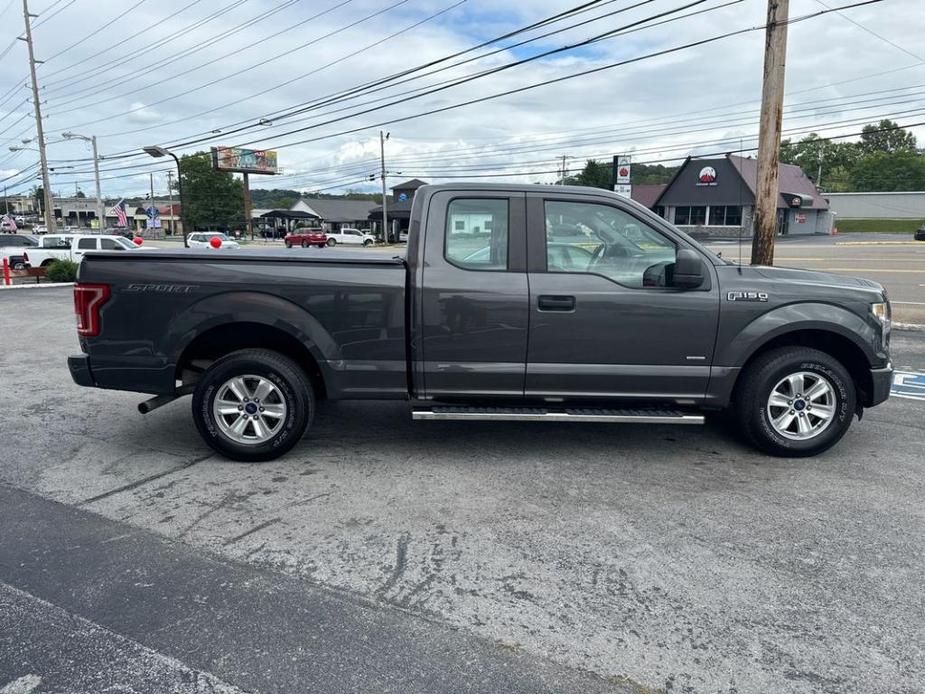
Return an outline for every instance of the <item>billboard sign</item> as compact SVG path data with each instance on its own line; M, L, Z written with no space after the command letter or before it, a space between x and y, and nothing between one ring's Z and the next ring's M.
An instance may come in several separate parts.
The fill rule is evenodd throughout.
M278 174L277 152L270 150L255 150L236 147L213 147L211 151L213 168L222 171L261 174Z

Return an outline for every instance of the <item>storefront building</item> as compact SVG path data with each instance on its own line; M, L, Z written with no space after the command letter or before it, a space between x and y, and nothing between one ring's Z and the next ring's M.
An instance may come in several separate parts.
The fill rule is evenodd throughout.
M751 237L754 231L754 216L757 163L755 159L731 155L719 158L687 159L650 208L680 228L696 235L716 237ZM828 203L821 195L813 183L797 165L780 164L779 193L777 203L777 234L785 235L830 234L832 226L832 218Z

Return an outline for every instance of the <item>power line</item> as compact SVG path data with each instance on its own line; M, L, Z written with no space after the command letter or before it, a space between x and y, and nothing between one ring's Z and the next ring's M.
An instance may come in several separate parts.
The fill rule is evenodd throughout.
M351 52L310 71L258 92L225 104L182 118L151 126L113 133L107 133L105 137L114 137L143 132L194 119L253 99L291 84L354 57L360 53L391 40L436 18L462 5L466 0L459 0L453 4L405 27L356 51Z
M110 120L177 99L238 76L283 57L290 55L290 50L261 61L225 76L158 100L126 111L82 123L73 127L83 127ZM360 19L349 23L337 29L298 46L291 50L300 50L335 35L397 7L405 4L411 0L399 0L390 6L367 15ZM172 79L182 76L199 68L194 69L175 75ZM78 109L69 109L62 111L58 111L55 115L69 112ZM352 0L346 0L343 4Z
M123 12L93 31L87 34L81 39L45 59L46 63L66 53L77 46L81 45L109 27L116 22L137 9L141 5L148 1L146 0L140 0Z
M234 0L233 2L214 11L210 14L186 27L154 42L145 47L150 51L160 48L213 21L225 15L244 4L248 0ZM81 77L65 77L47 82L46 85L49 89L55 85L67 82L71 86L93 79L101 73L107 70L146 57L146 53L135 52L103 63L85 71ZM82 60L69 66L50 73L49 76L55 75L79 65ZM198 1L190 4L180 10L181 12L198 3Z
M716 42L730 37L765 29L765 24L727 32L704 39L645 54L627 59L512 89L411 115L400 117L303 140L275 145L276 149L312 142L410 120L492 100L499 98L566 81L578 77L596 73L649 59ZM278 137L303 132L346 119L340 118L282 133ZM792 19L787 23L795 23L820 16L833 10L824 10ZM884 0L864 0L838 9L878 3ZM378 110L394 104L388 104L354 114L350 117ZM537 58L535 57L503 66L499 70ZM241 145L253 144L261 140L248 141ZM458 83L464 83L476 78L466 78ZM566 48L553 49L559 53ZM437 91L442 91L448 87L440 87ZM585 41L577 45L585 45ZM181 143L182 146L191 143Z
M867 27L844 14L838 8L834 8L834 10L840 17L891 46L897 49L921 62L925 61L925 59L909 50ZM831 7L821 0L816 0L817 3L828 9L833 10Z
M76 2L76 0L69 0L66 4L56 10L33 26L33 29L39 28ZM45 14L64 0L57 0L42 13Z
M66 105L93 98L102 90L111 86L124 84L126 77L130 79L139 75L147 75L151 69L158 69L188 57L216 43L227 41L232 36L296 4L300 0L285 0L281 4L223 32L206 41L197 42L195 46L184 49L175 54L161 58L152 63L136 69L131 72L60 95L56 99L65 99L58 102L58 106ZM146 80L145 87L150 88L205 67L212 63L204 63L179 74L153 82ZM66 86L49 89L49 93L53 93L87 80L87 77L69 82ZM55 111L58 115L78 110L84 107L76 107ZM240 53L242 48L221 56L224 58ZM255 42L247 47L253 47L261 42ZM342 5L353 0L343 0ZM59 80L54 84L60 84L65 80ZM77 96L89 92L88 96Z

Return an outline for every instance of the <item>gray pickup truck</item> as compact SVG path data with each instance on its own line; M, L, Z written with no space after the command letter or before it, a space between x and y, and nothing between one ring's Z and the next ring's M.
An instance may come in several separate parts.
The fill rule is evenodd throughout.
M80 385L152 394L139 408L145 413L182 395L192 394L192 417L207 444L229 458L253 461L277 458L300 442L321 399L407 399L413 419L702 424L706 412L726 410L747 440L766 453L793 457L819 454L841 439L855 415L887 399L891 385L890 306L883 288L871 281L797 269L740 266L727 262L643 207L603 190L571 187L458 184L421 187L414 198L406 255L383 251L161 250L87 253L74 289L81 354L68 359L72 378Z

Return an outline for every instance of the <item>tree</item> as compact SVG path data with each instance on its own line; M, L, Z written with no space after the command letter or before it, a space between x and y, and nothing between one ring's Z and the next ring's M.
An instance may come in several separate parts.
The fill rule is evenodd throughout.
M581 172L575 176L566 177L562 182L566 185L572 185L602 188L608 190L612 190L612 175L611 166L592 159L589 159Z
M863 128L859 145L861 152L866 155L876 152L916 152L916 139L913 133L907 131L891 120L885 119L874 125L867 125Z
M211 156L208 152L198 152L194 154L181 156L180 164L183 187L183 213L189 232L198 227L227 228L244 224L243 193L243 184L230 173L212 169Z
M86 197L85 193L83 191L79 190L75 193L75 197L79 199L85 199Z
M787 139L781 141L780 162L799 166L817 184L832 192L850 190L850 171L860 156L856 143L822 139L817 133L812 133L795 143Z
M925 189L925 157L914 151L900 151L896 152L876 151L860 159L852 169L850 178L853 191L912 191Z

